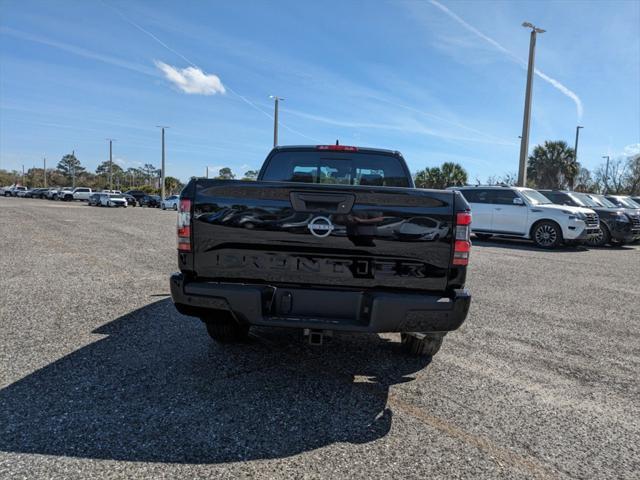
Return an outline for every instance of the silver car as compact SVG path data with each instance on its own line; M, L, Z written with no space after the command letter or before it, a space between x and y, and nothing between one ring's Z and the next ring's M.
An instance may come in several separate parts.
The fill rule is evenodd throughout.
M166 197L161 203L161 209L164 210L169 209L178 210L179 196L177 195L171 195L173 196Z

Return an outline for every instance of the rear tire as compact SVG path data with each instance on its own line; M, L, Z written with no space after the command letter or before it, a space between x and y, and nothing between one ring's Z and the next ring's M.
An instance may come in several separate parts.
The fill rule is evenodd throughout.
M249 330L249 326L238 323L229 311L215 311L215 313L201 319L205 324L209 336L214 340L220 343L229 343L240 342L244 340L248 337Z
M401 335L402 346L406 353L415 356L425 356L432 357L438 352L442 345L444 336L440 334L435 335L423 333L403 333Z
M473 234L480 240L486 240L490 239L493 235L492 234L478 233Z
M560 227L555 223L551 221L542 221L534 225L531 237L537 247L544 249L553 249L558 247L562 241L562 233Z

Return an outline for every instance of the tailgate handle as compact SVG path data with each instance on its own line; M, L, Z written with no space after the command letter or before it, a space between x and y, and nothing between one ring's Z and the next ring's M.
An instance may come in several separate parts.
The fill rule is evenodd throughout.
M355 201L355 195L349 194L327 194L298 192L290 192L290 198L291 204L294 210L300 212L321 212L345 214L350 212Z

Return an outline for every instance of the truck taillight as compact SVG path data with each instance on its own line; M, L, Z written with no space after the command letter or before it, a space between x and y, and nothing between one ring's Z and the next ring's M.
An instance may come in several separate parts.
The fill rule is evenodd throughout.
M459 266L464 266L468 265L471 245L470 236L471 212L456 213L456 221L454 245L454 250L452 264Z
M177 223L177 234L178 250L184 252L191 252L191 200L185 199L180 199Z

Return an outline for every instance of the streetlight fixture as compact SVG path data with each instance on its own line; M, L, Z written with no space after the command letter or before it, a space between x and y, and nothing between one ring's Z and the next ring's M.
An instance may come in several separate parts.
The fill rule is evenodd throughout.
M527 174L526 168L528 150L531 110L531 104L533 80L535 54L536 34L545 32L545 30L539 28L528 22L524 22L522 26L531 30L527 75L524 112L523 126L520 150L518 181L519 186L526 186Z
M162 156L161 161L161 200L164 201L165 197L165 129L170 128L167 126L157 125L156 127L161 129Z
M275 148L278 144L278 124L279 102L284 100L286 99L273 95L271 95L268 97L274 100L274 136L273 145Z

